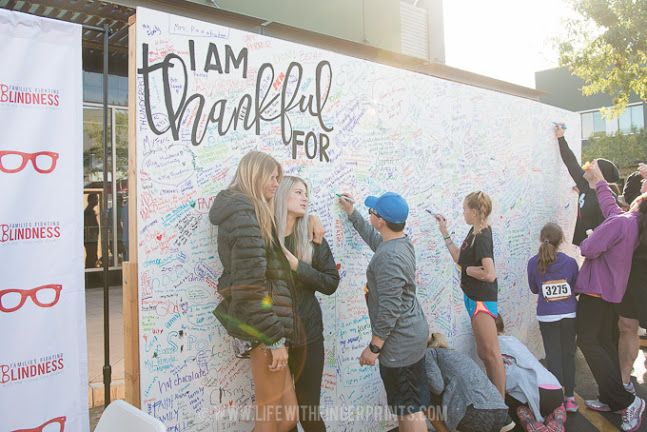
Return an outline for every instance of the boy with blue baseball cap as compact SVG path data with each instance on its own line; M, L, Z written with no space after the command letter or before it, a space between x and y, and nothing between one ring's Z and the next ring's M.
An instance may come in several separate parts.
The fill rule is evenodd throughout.
M341 196L340 203L358 233L375 253L367 269L367 303L372 333L371 341L362 353L359 360L361 365L373 365L379 357L380 374L386 390L388 403L393 413L398 416L400 431L427 431L425 412L431 401L425 378L425 355L429 330L426 318L416 297L415 270L415 250L404 230L409 210L407 202L398 193L388 192L378 197L368 196L363 203L368 207L370 225L354 207L352 197L346 193Z

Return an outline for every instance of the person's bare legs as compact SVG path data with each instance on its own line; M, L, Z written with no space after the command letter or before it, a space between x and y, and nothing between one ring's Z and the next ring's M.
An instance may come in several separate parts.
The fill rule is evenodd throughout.
M283 393L280 402L281 417L279 419L278 431L283 432L288 432L297 426L299 413L298 412L299 408L292 377L288 369L286 367L285 379L283 389ZM305 370L304 373L308 373Z
M398 418L399 432L425 432L428 430L426 425L425 414L424 412L416 412L418 413L411 414L404 416L399 416Z
M485 365L487 376L505 399L505 371L501 355L495 321L493 317L487 313L481 312L472 318L472 326L476 344L478 356Z
M277 371L270 371L269 367L272 357L271 352L263 347L260 346L253 349L250 354L251 369L254 382L257 408L257 416L254 429L255 432L282 432L288 430L296 424L291 422L291 427L287 429L279 429L281 417L285 416L282 405L287 380L291 381L288 368L287 367ZM294 395L294 390L291 385L289 390ZM296 396L293 397L296 406Z
M623 384L627 384L630 383L632 368L639 351L640 343L638 334L639 324L638 320L620 316L618 321L619 335L618 350L621 373Z

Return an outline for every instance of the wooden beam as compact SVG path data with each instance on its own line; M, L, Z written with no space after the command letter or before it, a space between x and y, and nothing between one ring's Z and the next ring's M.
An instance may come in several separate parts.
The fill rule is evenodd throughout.
M34 15L41 16L45 9L46 8L42 5L38 4L34 5L36 6L30 13ZM30 9L31 11L31 6Z
M130 26L125 26L120 29L116 30L115 33L111 34L109 37L109 41L112 43L119 44L122 39L126 39L128 37L129 27Z
M56 7L60 9L79 13L83 15L95 15L114 19L126 23L128 18L128 10L121 6L115 5L109 3L99 2L90 3L84 2L75 2L68 0L49 0L48 5Z
M128 192L129 206L129 240L129 258L133 263L138 261L137 252L138 254L137 246L138 244L136 223L137 219L137 166L136 162L137 122L137 56L136 33L136 16L134 15L129 18L129 97L129 163L128 172L129 188Z
M138 273L137 264L129 261L122 263L123 297L124 350L124 361L125 399L131 404L137 407L141 406L140 391L139 339L139 319L138 314L139 310L138 291Z
M123 264L124 278L124 327L125 395L128 402L137 407L141 407L140 380L139 335L139 313L137 238L137 176L136 153L137 131L137 91L136 54L137 53L135 15L129 18L129 67L128 124L129 128L128 139L129 158L128 163L128 211L129 223L127 228L129 232L129 262Z

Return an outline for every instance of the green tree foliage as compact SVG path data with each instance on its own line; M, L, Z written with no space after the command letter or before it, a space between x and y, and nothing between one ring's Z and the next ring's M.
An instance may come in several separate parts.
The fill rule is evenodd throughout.
M647 129L643 129L630 134L623 134L619 132L614 135L599 134L592 137L582 146L582 161L590 161L596 158L604 158L613 161L618 167L623 178L632 172L636 170L638 162L647 162Z
M647 100L647 0L570 0L574 10L579 16L569 19L566 24L566 34L559 44L560 56L560 64L585 81L582 93L586 96L601 93L612 95L615 107L603 113L608 117L618 117L626 107L632 91L643 100Z

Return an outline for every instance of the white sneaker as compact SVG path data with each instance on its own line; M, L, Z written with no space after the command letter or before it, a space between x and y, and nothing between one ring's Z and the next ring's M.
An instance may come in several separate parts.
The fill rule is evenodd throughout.
M602 402L598 399L594 399L592 400L585 400L585 405L588 409L599 412L610 412L611 410L609 406L605 403Z
M511 431L515 428L516 424L508 415L508 418L506 419L506 423L500 430L500 432L507 432Z
M640 427L642 422L642 416L645 410L645 401L639 397L635 397L631 405L626 408L622 413L622 423L621 427L622 431L627 432L633 432L637 431Z

